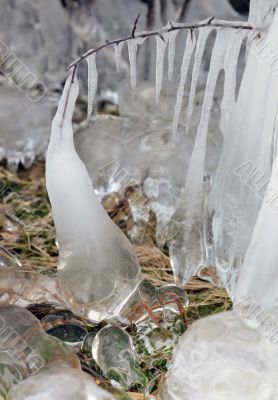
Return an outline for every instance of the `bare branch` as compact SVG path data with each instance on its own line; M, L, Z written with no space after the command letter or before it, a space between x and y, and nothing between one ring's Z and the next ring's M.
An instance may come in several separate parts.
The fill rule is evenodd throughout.
M73 80L77 69L80 63L85 59L92 54L96 53L109 46L114 45L118 45L119 43L139 38L143 38L155 36L162 36L166 33L177 30L190 30L192 33L194 30L209 26L215 27L230 28L237 30L241 29L248 30L255 30L256 28L252 25L247 23L241 22L224 21L215 19L215 17L209 19L202 22L190 24L187 23L174 25L176 24L169 22L169 25L159 30L147 31L148 32L135 33L139 17L139 15L135 22L133 30L130 36L125 37L118 39L110 41L106 41L106 43L97 48L90 49L75 60L67 67L67 71L68 70L74 67L72 80Z

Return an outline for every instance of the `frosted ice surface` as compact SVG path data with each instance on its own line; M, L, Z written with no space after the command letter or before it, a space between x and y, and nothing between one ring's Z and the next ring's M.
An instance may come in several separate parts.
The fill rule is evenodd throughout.
M80 371L65 367L55 368L53 367L29 378L13 388L8 397L8 400L55 400L59 399L68 400L112 400L115 398L110 394L97 386L92 377Z
M231 311L202 319L194 323L182 337L177 346L163 387L160 396L162 400L256 400L275 400L278 395L278 386L276 376L278 364L278 348L256 330L249 325L248 321L241 318L240 314L235 311Z

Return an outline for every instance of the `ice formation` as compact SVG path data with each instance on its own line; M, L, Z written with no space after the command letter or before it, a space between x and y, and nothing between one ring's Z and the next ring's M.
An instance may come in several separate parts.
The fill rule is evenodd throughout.
M197 271L200 266L204 263L205 249L206 244L204 240L205 203L207 194L204 183L204 178L206 174L205 161L207 153L207 144L209 125L215 90L218 78L221 70L227 66L229 82L225 83L224 98L225 102L223 106L226 108L228 95L235 96L234 77L236 73L236 67L232 61L232 66L228 63L227 58L231 51L239 51L243 34L241 36L231 39L234 34L232 29L217 29L216 37L212 53L200 119L192 152L186 176L185 187L180 201L180 205L175 213L174 218L179 224L179 230L177 234L171 242L170 249L171 263L177 283L182 284ZM195 56L190 92L188 110L187 131L188 133L196 92L196 87L201 65L202 58L206 41L209 34L213 28L209 27L204 30L200 29ZM184 83L181 78L181 81L177 96L176 111L174 121L174 133L177 128L177 117L181 108ZM233 47L230 41L235 41L237 44ZM227 110L224 118L228 119Z
M265 194L252 236L251 240L246 253L243 264L240 269L238 283L236 291L234 303L236 304L244 302L249 297L255 304L259 304L262 308L272 313L278 321L278 300L277 287L278 281L277 266L278 252L277 245L278 223L278 185L277 181L278 173L278 157L276 152L276 159L272 168L271 177L265 190Z
M55 400L59 399L68 400L112 400L115 398L107 392L97 386L93 379L88 375L86 374L67 367L53 368L43 371L36 375L31 377L14 387L9 394L8 400Z
M161 389L160 400L248 400L276 400L278 393L278 386L276 376L278 365L278 348L271 343L268 339L261 336L260 332L252 327L235 311L231 311L204 318L193 324L180 340L174 352L174 356L165 382Z
M61 341L45 333L39 321L31 312L23 308L16 306L5 306L0 308L0 363L9 367L17 371L18 381L24 379L30 375L37 373L43 369L54 365L59 366L68 366L76 369L80 369L80 364L78 358L74 352Z
M177 133L179 120L181 111L184 93L186 80L187 78L189 67L192 55L194 51L196 43L195 35L191 36L192 35L188 34L182 63L181 70L181 74L180 81L177 93L177 99L175 107L173 127L173 133L175 137Z
M180 340L175 352L169 371L160 392L160 399L165 400L203 399L214 400L258 399L273 400L278 396L276 372L278 366L277 327L278 320L277 273L277 233L278 228L277 201L278 187L277 183L278 165L277 153L273 148L273 139L275 142L277 115L277 76L275 71L264 64L265 58L258 59L252 46L249 50L247 66L240 89L239 96L230 119L226 121L229 129L225 133L223 155L226 159L228 169L223 171L224 163L220 164L222 183L217 189L221 200L217 205L221 213L228 206L225 194L232 198L227 219L218 221L222 229L229 229L225 238L222 231L213 230L218 233L217 240L225 240L225 247L218 246L218 256L222 255L222 266L218 263L218 270L226 279L227 286L234 299L234 310L205 318L193 324ZM262 44L271 43L277 46L278 12L277 9L272 23ZM253 2L257 8L263 2ZM232 171L239 181L232 177Z
M136 289L141 280L140 269L133 249L129 241L115 224L111 220L101 205L94 192L91 180L85 167L75 150L73 142L72 117L75 104L78 93L78 84L76 79L71 85L71 75L67 80L57 113L52 124L52 131L46 159L46 184L52 207L59 248L58 281L66 302L73 311L88 318L92 321L99 321L105 319L110 319L118 316L125 301Z
M227 127L223 134L224 141L222 153L209 202L210 213L214 214L213 221L213 230L216 258L215 262L223 283L233 298L239 270L242 264L245 253L250 240L257 216L268 185L272 163L275 156L277 105L278 76L276 72L277 66L273 60L274 56L273 49L266 54L262 49L267 49L269 42L274 49L278 46L278 17L277 12L267 34L260 38L253 34L253 39L247 42L249 47L247 64L242 81L237 101L231 112L230 120L223 125Z
M130 40L127 42L128 46L128 51L130 67L130 73L131 85L132 89L135 89L137 82L137 64L136 66L137 55L138 45L142 44L144 42L145 38L138 38Z
M120 70L120 66L122 54L123 48L125 43L124 42L120 42L114 46L115 54L115 58L116 70L119 74Z
M173 80L174 72L174 68L176 49L176 39L179 31L177 30L176 30L169 33L168 46L168 80L171 81Z
M202 61L205 49L206 44L209 34L213 31L213 27L204 27L206 28L199 29L199 33L196 50L195 55L194 64L192 73L192 77L191 81L189 98L187 115L186 126L186 131L188 132L190 127L190 123L194 107L194 101L196 93L198 80L200 73Z
M163 79L164 62L164 58L168 40L168 35L162 35L160 38L159 34L158 36L156 36L157 51L156 68L156 98L157 102L158 102L161 90Z
M88 108L87 117L89 120L92 114L93 110L94 99L97 92L98 80L98 73L96 63L96 53L94 53L87 57L88 69Z
M98 332L92 344L92 354L94 359L106 377L125 390L128 390L133 385L137 384L144 387L146 386L146 377L140 372L139 363L132 340L128 333L120 327L114 326L106 326Z

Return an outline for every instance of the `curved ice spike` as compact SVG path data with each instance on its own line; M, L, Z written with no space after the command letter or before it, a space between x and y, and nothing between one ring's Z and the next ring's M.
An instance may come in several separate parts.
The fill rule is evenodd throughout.
M122 307L128 296L134 291L141 280L140 268L134 251L129 241L116 225L111 220L95 195L91 180L85 166L79 157L75 150L73 139L72 117L76 100L79 92L77 78L72 84L70 76L67 81L55 116L52 125L52 131L46 159L46 184L53 212L54 221L59 245L58 281L68 306L76 313L84 316L95 322L119 316Z

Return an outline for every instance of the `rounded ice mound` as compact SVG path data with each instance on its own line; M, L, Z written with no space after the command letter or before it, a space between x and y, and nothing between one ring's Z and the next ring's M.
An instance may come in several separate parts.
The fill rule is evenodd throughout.
M29 378L13 388L9 394L8 400L54 400L58 399L69 400L113 400L112 395L97 386L92 378L84 373L75 370L67 367L62 367L58 368L52 368Z
M267 338L262 337L259 331L248 325L247 321L244 321L236 311L230 311L205 318L193 324L180 340L174 354L173 359L160 393L160 400L273 400L278 398L278 384L276 374L278 366L278 347L273 345Z

